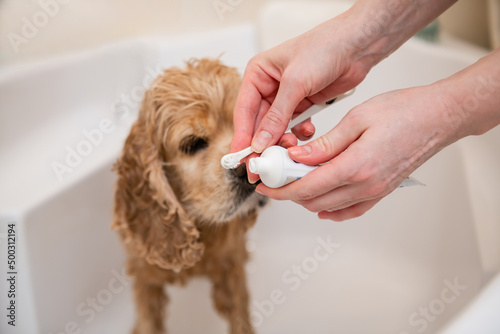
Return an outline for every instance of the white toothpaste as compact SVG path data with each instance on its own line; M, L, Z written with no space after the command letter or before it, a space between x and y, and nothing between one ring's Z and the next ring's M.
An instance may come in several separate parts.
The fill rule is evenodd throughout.
M312 166L296 162L289 157L288 150L280 146L271 146L264 150L261 156L249 160L249 171L255 174L258 174L265 185L271 188L278 188L297 180L303 177L310 172L319 167L320 166ZM418 185L424 186L425 184L411 177L407 177L399 186L399 188L404 187Z
M287 149L280 146L271 146L264 150L260 157L253 158L249 160L249 168L251 173L259 174L260 178L265 185L271 188L277 188L299 179L311 171L317 168L319 166L311 166L296 162L289 157Z

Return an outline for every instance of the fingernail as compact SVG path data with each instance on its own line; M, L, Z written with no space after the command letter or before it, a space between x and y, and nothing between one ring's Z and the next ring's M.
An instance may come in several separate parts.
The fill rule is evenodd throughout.
M255 137L251 144L252 148L255 152L260 153L265 149L271 140L272 138L271 134L268 132L263 130Z
M260 179L258 175L252 174L249 172L247 174L247 179L250 184L254 184Z
M305 145L303 146L297 146L290 148L289 149L289 153L294 156L297 157L301 156L305 156L309 155L312 151L312 149L310 145Z
M294 146L295 145L291 142L287 140L285 141L281 141L279 144L279 146L285 147L286 148Z
M304 129L303 134L304 135L309 137L313 135L314 135L315 131L309 128L305 128L307 129Z

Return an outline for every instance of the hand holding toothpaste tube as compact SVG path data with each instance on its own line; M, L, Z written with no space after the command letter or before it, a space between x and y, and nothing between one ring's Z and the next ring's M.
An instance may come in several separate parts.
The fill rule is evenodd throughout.
M299 180L278 189L271 189L260 183L256 191L275 199L292 200L326 219L343 220L360 216L393 190L414 170L442 148L465 136L484 133L500 123L500 49L495 51L467 69L429 86L411 88L382 94L352 109L337 126L327 134L304 146L297 146L297 139L309 139L315 131L310 121L303 123L292 130L293 134L283 134L292 115L303 111L313 104L324 102L357 85L371 68L452 4L452 0L423 0L402 4L400 0L358 0L349 11L296 38L254 57L248 64L235 108L234 120L235 134L231 147L233 152L251 144L254 151L261 152L267 147L277 144L288 148L291 159L310 165L324 164ZM463 113L467 101L476 91L478 77L491 77L488 98L480 99L474 113ZM389 10L389 16L379 27L368 34L363 30L381 10ZM259 176L249 173L250 181L255 182Z

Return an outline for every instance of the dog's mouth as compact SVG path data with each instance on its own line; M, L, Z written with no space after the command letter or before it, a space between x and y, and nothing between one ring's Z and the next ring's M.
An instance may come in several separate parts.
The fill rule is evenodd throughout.
M236 169L228 170L233 186L233 190L235 194L231 207L228 211L228 215L232 215L238 211L252 195L256 195L255 190L256 186L261 183L261 179L256 182L257 183L251 184L248 180L245 162L240 165ZM257 206L261 207L265 205L267 201L266 197L259 195L255 202L247 202L252 206Z
M233 177L233 183L237 193L237 197L243 201L248 197L255 192L255 189L258 183L251 184L248 180L246 169L246 165L247 164L243 163L235 169L231 170Z

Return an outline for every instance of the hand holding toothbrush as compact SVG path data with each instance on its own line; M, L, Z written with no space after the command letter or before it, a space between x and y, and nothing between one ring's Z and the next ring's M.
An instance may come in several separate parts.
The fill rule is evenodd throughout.
M302 35L254 57L247 66L235 108L234 119L235 134L231 147L232 153L250 145L256 153L276 143L289 148L288 153L293 160L311 165L329 162L297 181L278 189L271 189L259 184L257 191L275 199L292 200L319 214L320 218L342 220L360 216L394 189L415 169L442 148L467 135L483 133L500 123L500 114L497 107L500 103L500 84L493 80L491 86L496 92L481 100L475 113L462 117L458 117L466 102L475 89L478 75L500 78L500 49L494 52L466 70L432 85L391 92L376 97L351 110L338 125L327 134L305 146L297 146L297 139L306 140L314 134L314 126L307 121L292 129L293 134L283 134L292 115L302 112L311 105L324 102L354 87L362 81L370 69L452 4L453 0L420 0L408 3L397 0L358 0L350 10ZM254 183L259 177L249 172L249 180ZM384 21L377 20L377 13L386 13ZM369 29L374 23L378 23L377 29Z

